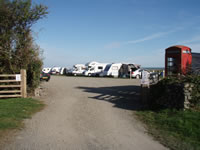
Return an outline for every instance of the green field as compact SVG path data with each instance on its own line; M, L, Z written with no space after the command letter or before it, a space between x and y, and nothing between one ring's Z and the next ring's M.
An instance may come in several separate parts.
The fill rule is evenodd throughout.
M147 125L147 128L150 134L151 134L158 140L163 144L173 150L200 150L200 112L196 111L192 111L188 110L184 111L168 110L163 110L158 112L150 111L141 111L137 112L137 116Z
M23 119L31 118L31 115L36 112L42 109L45 106L40 101L32 99L33 98L14 98L10 99L1 99L0 102L0 131L6 130L9 129L15 129L19 128L23 126L23 122L22 124Z

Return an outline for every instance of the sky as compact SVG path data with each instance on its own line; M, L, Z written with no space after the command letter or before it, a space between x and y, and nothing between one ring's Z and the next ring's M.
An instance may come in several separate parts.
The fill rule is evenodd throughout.
M189 46L192 50L192 52L200 52L200 0L58 0L33 0L33 3L40 3L46 5L49 13L46 18L38 21L32 28L35 41L41 48L43 51L44 67L52 67L56 66L65 67L71 67L76 64L84 64L91 61L96 61L104 63L117 63L119 62L140 64L143 67L164 67L164 61L165 49L174 45L182 45Z

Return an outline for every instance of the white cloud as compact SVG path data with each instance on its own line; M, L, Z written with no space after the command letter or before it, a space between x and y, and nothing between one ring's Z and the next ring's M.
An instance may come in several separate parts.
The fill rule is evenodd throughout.
M134 44L143 42L151 40L162 37L169 34L176 32L179 30L184 29L182 28L176 28L176 29L164 32L160 32L147 36L140 39L129 41L123 43L126 44Z
M120 48L122 45L135 44L141 43L147 41L152 40L154 39L163 37L167 35L178 31L184 29L180 27L181 28L177 28L169 31L163 32L159 32L145 37L138 39L129 41L121 42L113 42L105 46L105 48L110 49L116 48Z
M178 43L185 44L190 44L198 42L200 42L200 36L196 36L188 40L178 42Z
M160 33L153 34L149 36L147 36L143 38L135 40L124 42L124 44L135 44L147 41L152 40L157 38L162 37L170 33L168 32L158 32Z

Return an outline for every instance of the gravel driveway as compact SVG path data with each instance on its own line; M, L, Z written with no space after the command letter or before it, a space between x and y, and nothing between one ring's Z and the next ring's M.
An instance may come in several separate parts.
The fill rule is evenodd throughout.
M35 114L32 118L25 121L25 128L17 133L10 140L3 149L8 150L160 150L167 149L154 140L144 132L146 131L139 122L134 119L133 110L140 109L138 102L139 98L139 81L132 79L93 78L79 77L61 77L55 76L48 82L43 84L46 89L46 95L42 99L47 105L45 109Z

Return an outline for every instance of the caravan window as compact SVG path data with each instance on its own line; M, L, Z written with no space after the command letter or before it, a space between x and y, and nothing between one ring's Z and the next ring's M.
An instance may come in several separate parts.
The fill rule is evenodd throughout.
M112 70L118 70L118 66L114 66L113 65Z
M110 68L112 64L108 64L107 66L106 64L105 71L108 71Z
M103 67L101 66L99 66L98 69L103 69Z

